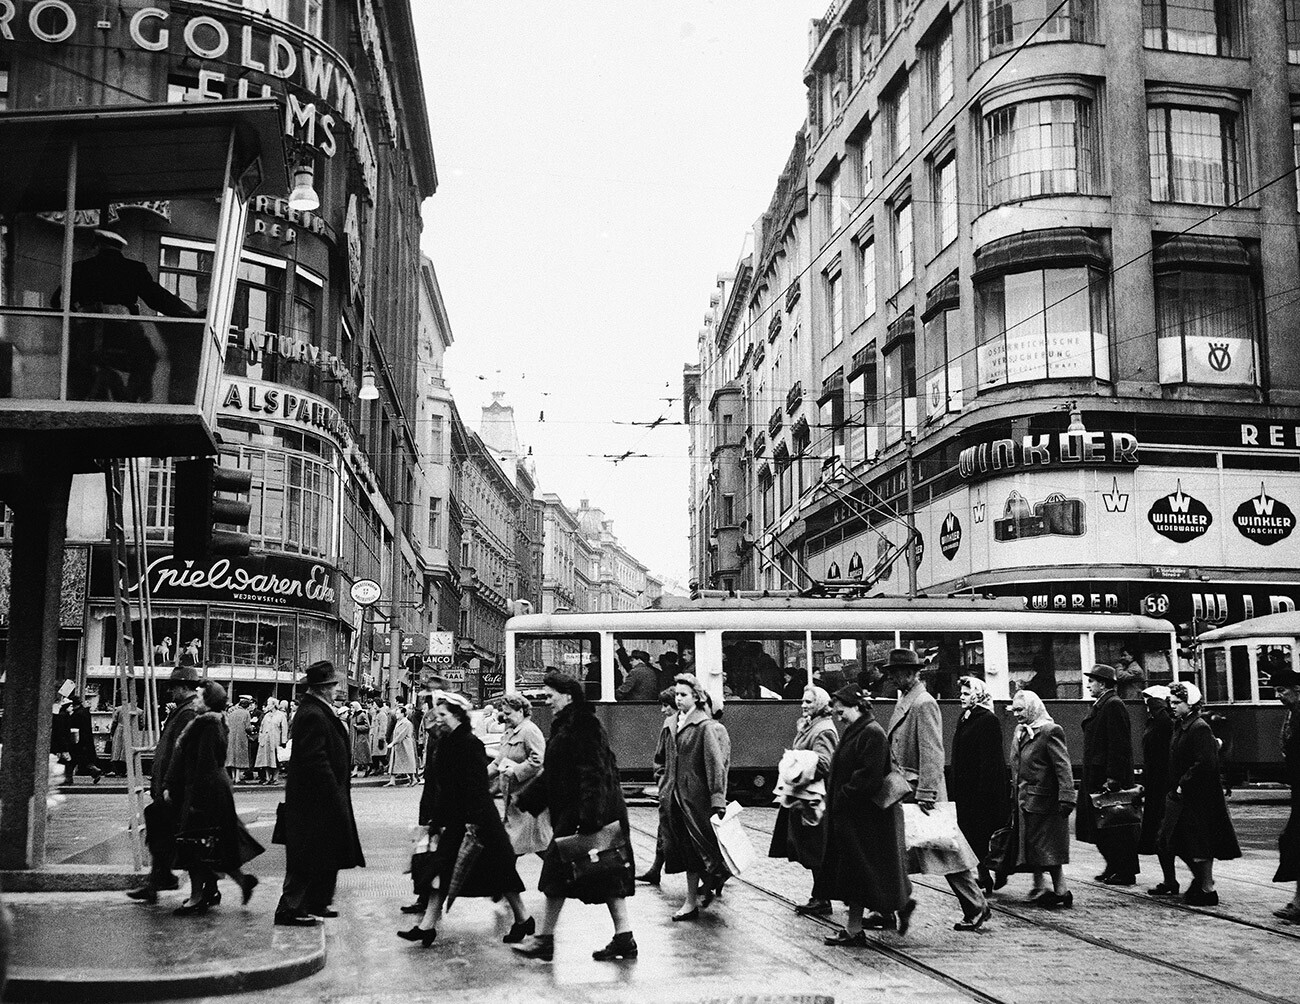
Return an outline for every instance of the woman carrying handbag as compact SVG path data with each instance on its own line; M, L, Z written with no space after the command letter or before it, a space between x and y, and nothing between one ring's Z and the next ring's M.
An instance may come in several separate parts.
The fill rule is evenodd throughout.
M531 702L520 693L508 693L500 699L500 713L507 728L500 741L497 757L488 767L488 774L498 786L503 799L503 822L516 856L544 851L551 840L549 817L535 816L520 809L517 804L518 793L538 776L542 768L545 749L545 741L539 728L531 719Z

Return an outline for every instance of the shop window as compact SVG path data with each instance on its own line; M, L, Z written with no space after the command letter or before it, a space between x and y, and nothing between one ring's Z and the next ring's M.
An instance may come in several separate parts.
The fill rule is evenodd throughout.
M980 390L1023 381L1077 377L1109 380L1108 314L1106 304L1106 274L1097 268L1074 267L1041 269L996 276L976 283L976 323L978 378Z
M1144 45L1149 48L1208 55L1235 55L1242 52L1242 14L1240 0L1142 0Z
M779 699L789 679L806 680L808 671L805 638L802 632L749 632L723 631L722 636L724 698L746 700Z
M973 676L983 680L985 673L983 635L980 631L966 632L905 633L901 634L901 645L918 653L923 661L922 677L929 692L937 699L956 699L960 697L958 680L963 676Z
M1231 109L1210 109L1159 105L1148 108L1149 156L1152 200L1223 206L1237 202L1239 195L1240 177L1238 131L1238 115Z
M1064 41L1095 41L1095 0L1066 0L1065 4L1052 0L981 0L980 35L981 55L984 60L1022 45Z
M1083 697L1083 687L1080 634L1070 633L1007 633L1009 688L1011 694L1023 689L1032 691L1044 700L1077 699Z
M1081 97L1062 97L1020 102L993 110L984 116L984 144L987 197L989 206L1045 195L1086 194L1096 190L1096 143L1091 100Z

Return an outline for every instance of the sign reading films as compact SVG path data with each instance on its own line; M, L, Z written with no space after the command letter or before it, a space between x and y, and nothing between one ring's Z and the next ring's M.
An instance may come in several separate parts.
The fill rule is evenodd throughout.
M1180 479L1173 493L1159 498L1153 503L1148 512L1148 520L1156 532L1177 543L1186 543L1197 539L1207 534L1214 518L1204 503L1183 491Z
M1266 546L1288 538L1295 528L1296 518L1293 512L1285 503L1267 495L1264 484L1261 483L1259 495L1244 502L1237 508L1233 516L1233 523L1242 535L1253 542Z

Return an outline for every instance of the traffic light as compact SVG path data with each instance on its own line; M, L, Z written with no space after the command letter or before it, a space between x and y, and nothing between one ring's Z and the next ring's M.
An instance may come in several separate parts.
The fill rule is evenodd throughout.
M1197 650L1196 637L1205 630L1206 626L1197 617L1189 621L1178 623L1176 630L1179 657L1190 664L1194 664Z
M251 488L251 472L221 466L214 457L176 461L174 467L174 510L173 555L184 560L197 560L212 556L243 556L249 553L252 537L246 532L251 516L250 501L220 496L247 495ZM217 529L218 525L235 529Z

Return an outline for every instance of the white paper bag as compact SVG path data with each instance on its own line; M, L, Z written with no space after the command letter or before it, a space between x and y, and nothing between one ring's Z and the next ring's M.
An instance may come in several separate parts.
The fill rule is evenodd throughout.
M955 802L938 802L927 815L916 803L903 803L905 838L909 874L953 874L976 867L978 859L958 827Z
M741 873L753 863L757 856L755 849L739 819L742 808L737 802L733 801L728 804L725 816L720 819L714 815L711 819L725 863L732 874L737 875Z

